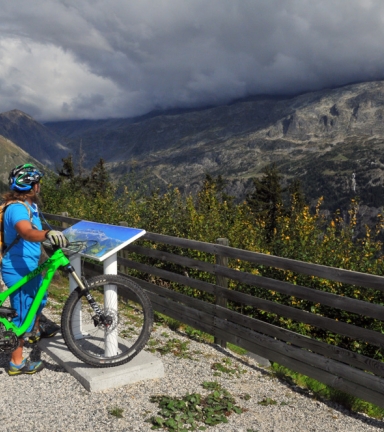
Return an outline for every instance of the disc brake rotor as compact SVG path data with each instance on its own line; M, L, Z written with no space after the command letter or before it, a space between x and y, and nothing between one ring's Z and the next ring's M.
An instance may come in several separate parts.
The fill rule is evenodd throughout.
M98 316L93 317L93 319L95 327L100 327L98 328L103 329L108 333L109 333L113 331L117 328L118 322L118 315L116 310L108 309L107 309L103 311L102 312L105 317L105 321L101 322Z

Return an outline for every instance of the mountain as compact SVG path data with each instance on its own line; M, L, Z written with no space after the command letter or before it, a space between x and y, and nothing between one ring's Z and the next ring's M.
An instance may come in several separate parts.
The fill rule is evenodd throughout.
M8 186L8 177L9 173L12 169L18 165L28 162L32 163L36 166L44 171L43 165L38 161L32 157L26 152L17 146L10 140L0 135L0 165L2 168L0 174L0 192L3 192L9 189Z
M252 177L259 176L267 164L276 163L284 175L287 182L294 177L299 177L309 198L313 201L324 194L327 207L331 209L347 204L351 196L360 195L363 204L378 207L384 205L384 154L384 81L355 84L343 87L307 93L288 98L261 97L240 101L227 105L185 112L164 112L133 119L113 119L93 121L78 121L46 123L46 127L59 137L77 158L81 144L88 166L93 166L101 156L106 162L113 176L118 177L135 170L137 178L161 188L171 184L187 192L196 191L207 173L214 176L221 175L228 180L228 192L242 199L250 187Z
M36 159L46 166L53 168L57 165L61 166L61 159L67 156L70 150L63 145L60 141L60 137L28 115L18 110L13 110L0 114L0 135L10 140L19 147L27 152Z

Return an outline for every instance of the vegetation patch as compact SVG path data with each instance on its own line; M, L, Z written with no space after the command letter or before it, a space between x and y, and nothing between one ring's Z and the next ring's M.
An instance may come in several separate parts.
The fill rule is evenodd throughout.
M212 364L211 368L216 371L214 373L215 376L219 376L223 373L232 376L237 376L237 377L241 374L246 372L246 370L242 369L241 369L239 365L233 365L233 363L231 359L227 357L224 357L221 362L216 362Z
M123 409L116 406L108 409L108 413L113 416L117 418L122 418L124 410Z
M293 371L276 363L272 363L271 368L276 377L291 384L296 384L301 387L308 389L312 393L314 398L321 400L329 400L338 404L352 411L364 413L371 417L376 418L381 420L384 419L384 409L368 402L362 400L354 396L333 388L309 377Z
M185 326L183 330L188 337L189 338L198 342L204 342L213 343L214 339L213 336L210 335L202 331L189 326Z
M227 343L227 345L228 349L237 354L242 356L246 355L248 351L243 348L242 348L230 343Z
M276 405L277 403L274 399L267 397L265 398L261 401L258 402L258 404L263 406Z
M153 425L151 429L165 429L178 432L200 430L205 430L210 426L228 422L228 417L233 413L239 414L246 411L237 405L233 396L217 382L205 382L201 385L206 389L214 391L205 396L197 393L187 394L180 398L174 398L164 395L150 397L151 402L158 404L159 410L157 414L146 420Z
M165 191L142 189L129 175L121 185L111 182L101 162L90 174L76 174L71 159L65 160L59 183L56 175L47 175L41 189L45 204L44 211L48 213L68 212L71 217L118 225L120 221L126 221L128 225L145 229L149 232L213 243L220 237L226 237L231 247L375 275L383 275L383 237L384 217L377 214L377 224L365 229L359 219L359 205L368 203L377 207L383 205L384 185L371 186L365 161L374 162L372 169L377 170L378 160L383 164L382 142L366 143L352 139L321 156L313 156L311 170L301 176L306 192L306 198L297 178L287 184L275 167L268 167L253 182L246 200L240 203L233 197L225 193L225 180L219 176L215 179L207 175L199 191L194 195L186 195L171 186ZM380 305L383 301L382 291L361 287L247 262L239 259L228 259L231 269ZM364 355L379 361L384 361L384 352L375 345L338 334L251 306L228 301L228 309L326 343ZM383 333L384 329L383 321L286 294L230 279L227 284L229 289L340 322ZM199 266L188 267L132 252L129 259L170 272L213 284L217 283L215 275L201 270ZM162 279L134 269L127 269L128 274L209 303L214 303L215 296L184 284ZM155 249L212 264L216 263L214 254L141 239L136 243L150 249ZM164 352L186 353L189 349L174 342L157 346ZM290 160L284 168L291 178L304 171L304 165L291 166ZM340 392L313 388L312 393L341 399ZM215 373L231 375L233 366L217 363ZM190 328L189 333L196 340L202 341L206 335ZM325 170L335 171L335 176L331 182L324 175ZM168 327L179 328L180 322L168 320ZM356 175L357 189L352 188L352 172ZM337 155L342 151L349 161L338 160ZM354 409L354 402L345 397L345 403ZM307 204L320 197L315 208ZM324 207L334 213L330 215L323 213ZM157 350L155 342L150 348Z
M189 347L190 341L183 341L177 338L172 338L164 342L159 340L155 339L150 340L148 344L148 349L151 353L156 351L163 355L169 354L171 353L176 356L184 359L188 359L195 360L191 354L197 354L201 352L197 351L190 352Z
M60 282L52 281L49 288L49 295L50 301L56 301L59 306L64 307L63 306L69 295L69 293L68 280L66 280L60 279Z

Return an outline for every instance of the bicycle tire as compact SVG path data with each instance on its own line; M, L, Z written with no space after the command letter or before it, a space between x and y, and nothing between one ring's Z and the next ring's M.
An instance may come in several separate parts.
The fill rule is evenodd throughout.
M61 320L62 334L68 348L79 360L96 367L108 367L117 366L129 362L143 349L149 339L153 324L153 309L148 297L141 287L127 277L112 275L101 275L88 279L89 289L101 310L110 317L112 324L107 327L97 322L97 317L80 288L75 289L68 298L64 306ZM108 295L104 289L107 284L116 287L117 293L117 306L111 307L106 303ZM112 347L111 355L111 343L106 342L106 336L111 337L116 343ZM113 339L112 332L118 337Z

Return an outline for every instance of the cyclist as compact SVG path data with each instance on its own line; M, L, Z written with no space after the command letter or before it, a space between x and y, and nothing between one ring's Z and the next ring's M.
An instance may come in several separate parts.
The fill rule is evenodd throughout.
M10 287L38 266L41 250L40 243L48 239L52 245L63 247L67 245L67 239L60 231L48 230L43 230L39 215L38 209L40 186L40 181L44 174L31 164L27 163L16 167L9 174L9 184L10 190L3 195L3 202L22 201L8 205L3 216L5 245L12 245L3 257L1 272L4 283ZM33 374L45 368L41 361L34 362L23 358L24 337L32 343L43 337L51 337L59 330L57 325L55 329L49 328L48 323L40 321L41 312L46 303L46 295L40 306L33 324L29 328L23 338L19 338L19 347L12 353L8 375ZM13 320L18 327L23 323L24 319L41 283L42 278L39 274L28 282L11 296L11 305L16 311L18 315ZM20 239L14 242L16 238Z

